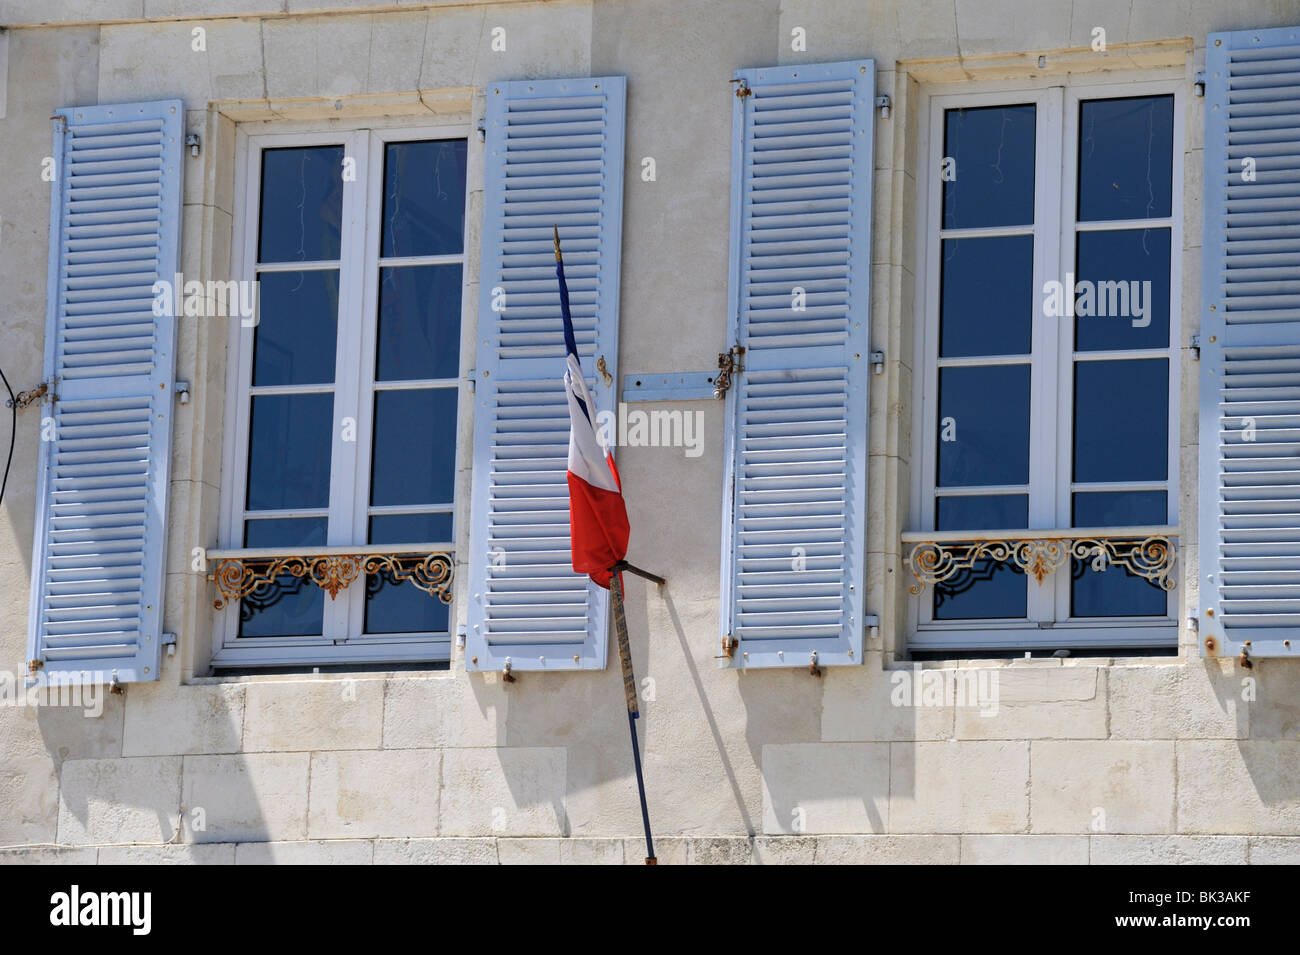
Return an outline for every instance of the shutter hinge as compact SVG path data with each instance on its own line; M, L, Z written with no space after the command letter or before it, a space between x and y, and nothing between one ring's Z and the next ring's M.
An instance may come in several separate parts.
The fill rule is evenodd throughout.
M884 370L885 356L883 350L874 350L869 353L869 361L872 367L873 374L878 375L882 374Z
M818 665L818 651L812 650L810 657L810 664L809 671L811 676L816 677L822 676L822 670Z
M745 351L744 346L734 345L729 351L718 354L718 364L719 372L716 376L714 394L715 398L723 398L733 383L732 377L744 371L744 362L743 358Z
M468 387L471 393L476 393L476 381L477 369L470 369L466 376Z
M200 155L201 140L200 135L195 132L191 132L186 135L184 145L190 149L192 157L196 158Z
M738 639L728 633L723 637L721 642L722 654L715 656L715 659L732 659L738 646Z
M161 645L166 648L166 652L169 657L174 657L176 651L177 641L175 632L165 632L161 634Z
M1193 360L1199 361L1201 357L1201 336L1198 334L1192 334L1190 341L1190 346L1193 352Z
M731 84L736 84L735 94L737 98L744 98L752 95L752 91L748 86L746 80L742 77L737 77L730 80Z
M21 392L5 402L6 406L22 410L42 398L51 402L58 400L58 396L54 389L57 387L58 378L54 377L43 382L36 388Z
M889 95L883 94L876 97L875 104L879 109L881 119L889 119L891 111L892 101Z
M1205 75L1203 72L1195 73L1193 88L1195 97L1204 97L1205 93Z
M28 676L30 677L34 677L38 671L44 667L44 661L40 659L34 659L27 662Z

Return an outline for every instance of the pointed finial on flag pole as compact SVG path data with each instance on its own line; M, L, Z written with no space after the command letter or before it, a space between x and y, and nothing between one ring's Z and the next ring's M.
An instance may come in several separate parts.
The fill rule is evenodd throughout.
M554 235L554 248L556 260L558 262L562 262L562 259L558 229L558 225L553 225Z

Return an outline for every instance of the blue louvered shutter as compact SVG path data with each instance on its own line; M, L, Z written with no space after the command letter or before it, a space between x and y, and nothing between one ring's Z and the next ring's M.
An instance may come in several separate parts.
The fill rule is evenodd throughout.
M722 636L737 641L730 663L736 666L809 666L815 651L819 665L861 662L866 508L874 63L870 61L745 70L738 74L749 94L737 97L734 109L730 312L745 366L728 393L728 497L723 506Z
M565 357L551 229L559 226L580 359L599 412L615 411L626 81L623 77L493 83L487 90L483 240L479 306L466 669L556 670L605 667L608 593L572 571L566 474L569 420L562 380ZM601 358L611 382L596 372Z
M68 108L56 111L44 373L58 398L43 404L29 638L29 670L86 682L155 680L159 670L174 368L175 318L154 313L154 283L173 280L178 260L184 111L179 100L137 104Z
M1210 35L1207 43L1204 159L1199 518L1199 635L1203 653L1238 655L1245 646L1252 656L1300 656L1300 160L1300 27Z

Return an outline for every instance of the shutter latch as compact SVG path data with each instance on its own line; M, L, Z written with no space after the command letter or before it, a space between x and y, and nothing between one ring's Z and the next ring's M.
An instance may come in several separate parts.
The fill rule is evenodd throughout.
M746 80L742 77L735 77L730 82L736 85L735 96L742 99L751 95L752 91L748 86Z
M55 401L59 398L54 391L58 381L57 377L43 382L35 389L20 392L12 398L6 401L6 406L21 410L32 404L39 399L48 395L48 400Z
M732 385L732 376L743 372L744 368L743 358L745 351L744 346L734 345L729 351L718 354L718 364L719 372L716 376L714 394L715 398L722 398Z

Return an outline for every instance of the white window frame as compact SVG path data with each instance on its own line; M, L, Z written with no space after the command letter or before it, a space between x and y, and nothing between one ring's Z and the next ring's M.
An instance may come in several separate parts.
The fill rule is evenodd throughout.
M1033 289L1035 306L1031 348L1030 421L1031 449L1042 448L1044 438L1056 434L1054 455L1031 454L1028 497L1029 527L1040 531L1071 528L1073 361L1069 320L1044 316L1041 306L1043 284L1075 272L1075 231L1145 226L1171 228L1169 345L1165 348L1128 352L1079 353L1083 358L1166 357L1169 365L1167 524L1179 524L1181 307L1183 215L1185 75L1173 69L1109 74L1067 74L1019 83L999 82L934 85L921 89L918 117L920 169L934 171L917 185L917 302L923 304L916 325L913 435L916 447L909 526L920 531L934 531L938 428L937 414L940 271L937 251L940 236L1017 234L1028 231L1023 228L941 230L943 121L945 109L1032 103L1036 105ZM1171 214L1167 219L1110 221L1076 225L1077 119L1080 100L1173 95ZM1039 585L1026 575L1028 594L1026 618L933 620L933 588L908 599L909 650L920 651L1018 650L1024 648L1176 647L1181 587L1168 593L1165 617L1071 618L1069 563ZM972 487L972 494L1026 493L1024 488ZM945 359L945 364L989 365L993 361ZM1097 490L1124 490L1137 485L1118 482ZM1143 489L1153 489L1158 482L1140 482Z
M474 159L469 123L431 125L389 118L344 125L265 123L237 130L232 276L243 281L256 279L262 154L265 149L321 145L343 145L345 157L355 161L355 180L344 180L339 277L339 315L334 388L336 418L355 417L356 441L341 442L339 420L333 428L327 546L366 546L369 515L421 509L417 508L370 508L368 491L373 437L373 406L379 269L392 261L380 259L384 148L389 142L457 139L466 141L468 162ZM213 667L233 667L448 662L451 654L451 633L364 634L365 586L361 578L332 598L324 594L323 635L315 637L239 637L239 601L215 613ZM250 417L253 328L232 319L228 347L226 408L218 547L224 551L243 550ZM467 170L465 231L460 255L402 257L401 264L460 264L462 273L458 378L382 383L380 390L441 384L458 388L455 475L469 466L471 450L459 439L472 415L472 396L463 386L467 345L472 348L474 293L469 264L471 177ZM456 499L449 503L453 530L448 540L392 545L393 550L455 551L466 503ZM320 390L313 386L284 386L283 392ZM449 608L448 630L456 628L455 606ZM307 263L286 263L275 267L292 271ZM347 319L362 314L364 322Z

